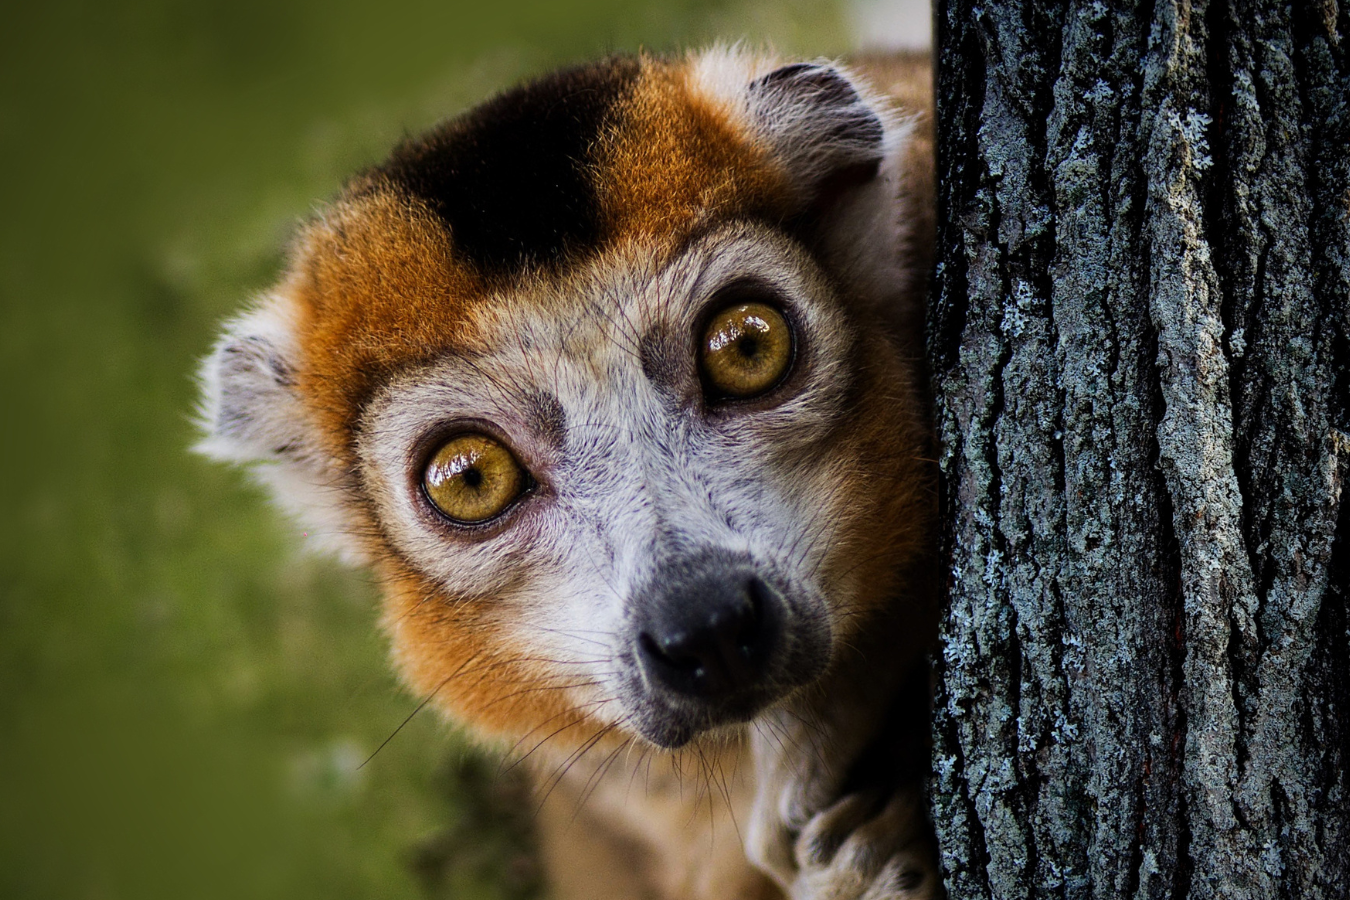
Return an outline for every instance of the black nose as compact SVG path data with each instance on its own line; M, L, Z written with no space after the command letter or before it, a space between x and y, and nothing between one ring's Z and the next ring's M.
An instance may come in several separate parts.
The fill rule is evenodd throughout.
M753 688L764 679L777 639L780 601L773 589L745 563L729 563L714 556L679 566L680 571L644 597L645 619L637 637L638 653L643 668L652 681L679 694L705 700L728 699Z

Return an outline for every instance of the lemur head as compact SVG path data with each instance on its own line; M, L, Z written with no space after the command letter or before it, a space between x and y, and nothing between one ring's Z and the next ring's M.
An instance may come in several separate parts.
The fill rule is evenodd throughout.
M909 127L842 70L826 64L787 64L719 49L679 60L627 56L557 74L510 91L398 148L387 162L361 175L298 238L286 277L255 309L232 323L204 365L206 451L254 467L318 539L379 571L396 662L410 683L488 734L621 731L667 748L745 720L818 679L878 610L895 603L924 539L931 493L913 379L902 359L900 309L912 304L925 260L906 259L902 181Z

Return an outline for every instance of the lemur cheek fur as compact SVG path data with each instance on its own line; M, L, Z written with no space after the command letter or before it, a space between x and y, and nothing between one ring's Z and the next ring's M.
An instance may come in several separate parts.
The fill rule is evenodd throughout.
M320 540L379 574L394 664L410 687L487 741L526 752L560 798L590 799L543 836L558 896L696 898L863 896L867 879L838 861L795 860L790 842L807 824L827 842L847 796L914 798L888 781L858 785L853 766L887 734L924 734L924 721L882 727L934 637L934 473L918 363L933 214L928 61L920 56L875 60L861 70L718 48L684 57L622 56L552 74L508 91L396 148L387 161L361 174L300 233L281 283L227 331L203 367L204 451L252 467ZM631 868L635 846L645 862L616 882L568 867L579 834L587 833L585 852ZM685 791L679 774L696 758L717 789ZM750 822L763 870L749 863L735 823ZM931 859L931 845L906 833L906 858ZM909 825L924 819L914 800L896 799Z

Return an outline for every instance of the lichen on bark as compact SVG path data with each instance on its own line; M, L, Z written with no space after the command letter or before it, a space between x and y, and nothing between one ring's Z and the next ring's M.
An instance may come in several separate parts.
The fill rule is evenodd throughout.
M1248 0L1143 4L948 1L939 6L939 264L929 324L951 575L934 714L933 811L952 897L1330 897L1350 894L1350 799L1345 784L1350 745L1347 516L1340 501L1350 440L1350 81L1339 4L1297 10Z

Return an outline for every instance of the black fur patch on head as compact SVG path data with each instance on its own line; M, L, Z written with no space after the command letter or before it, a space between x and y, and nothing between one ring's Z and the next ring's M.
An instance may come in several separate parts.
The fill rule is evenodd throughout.
M602 239L600 209L590 165L591 149L613 123L615 107L627 95L639 74L639 62L632 57L615 57L602 62L561 71L513 89L403 145L376 172L427 203L447 223L456 253L487 275L509 275L528 265L557 264L564 256L586 252Z

